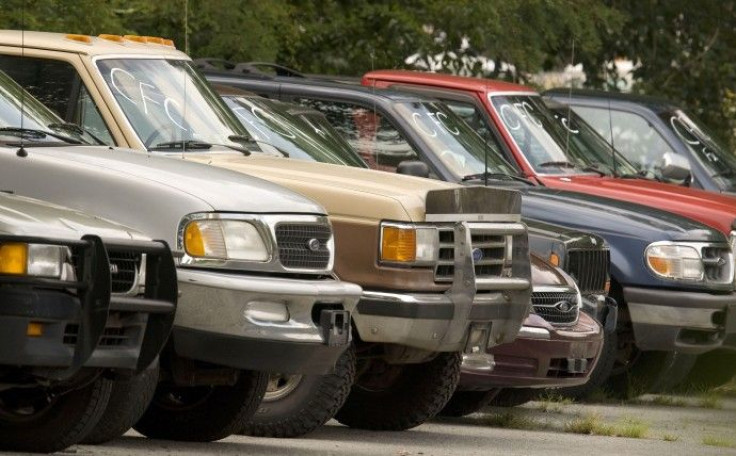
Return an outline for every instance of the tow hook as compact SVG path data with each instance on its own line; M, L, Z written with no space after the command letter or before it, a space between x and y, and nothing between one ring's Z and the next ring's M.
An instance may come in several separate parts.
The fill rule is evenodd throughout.
M334 346L347 345L350 341L350 312L345 310L324 309L320 315L320 327L322 331L322 338L327 346Z

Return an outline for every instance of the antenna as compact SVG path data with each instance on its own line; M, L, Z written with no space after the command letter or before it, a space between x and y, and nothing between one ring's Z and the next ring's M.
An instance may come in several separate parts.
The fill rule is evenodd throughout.
M569 81L568 88L568 93L567 116L567 121L568 125L571 125L571 112L572 84L572 76ZM569 149L570 133L571 133L570 128L565 128L566 133L565 150L565 156L568 156ZM571 59L570 63L571 69L574 69L575 45L575 40L573 36L572 40Z
M189 33L188 24L188 6L189 0L184 0L184 37L185 45L184 49L186 54L189 54L189 42L188 37Z
M24 122L25 100L25 94L26 92L24 88L20 93L21 99L20 128L20 148L16 152L17 157L26 157L28 154L24 147ZM24 51L25 47L24 43L25 23L25 1L22 6L21 17L21 63L24 59Z
M615 150L613 129L612 122L611 99L611 97L607 95L608 111L609 129L611 141L610 143L611 149L612 162L613 176L618 178L617 170Z

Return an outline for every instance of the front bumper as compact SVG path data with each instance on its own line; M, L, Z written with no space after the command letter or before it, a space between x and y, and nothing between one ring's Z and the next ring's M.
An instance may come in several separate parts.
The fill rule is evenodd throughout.
M353 312L361 292L360 286L331 279L302 280L289 278L256 276L185 268L178 268L179 288L182 292L174 326L173 337L175 351L179 356L235 368L283 373L322 374L331 372L337 360L350 343L350 317L345 312ZM326 328L321 318L324 311L326 315L341 313L339 327ZM340 331L340 337L331 337L326 333L330 330Z
M624 287L624 295L631 319L638 348L644 350L676 351L691 354L701 354L721 346L728 335L736 333L736 294L715 294L629 287Z
M534 313L528 316L517 338L514 342L497 346L487 351L494 356L495 366L492 371L479 371L470 369L464 363L458 390L489 390L494 388L517 387L530 387L535 388L575 386L586 383L596 363L603 345L603 332L601 326L592 318L581 311L577 324L571 327L563 328L553 326Z
M59 241L41 238L13 239L22 242L33 242L64 245L76 251L81 262L79 282L29 277L0 277L0 363L4 365L35 369L32 373L38 376L59 380L69 379L82 367L142 371L154 361L168 338L173 323L177 294L174 262L168 247L162 242L121 241L105 242L94 236L85 236L82 241ZM146 273L145 294L134 296L110 295L110 265L105 251L110 248L125 249L146 255Z

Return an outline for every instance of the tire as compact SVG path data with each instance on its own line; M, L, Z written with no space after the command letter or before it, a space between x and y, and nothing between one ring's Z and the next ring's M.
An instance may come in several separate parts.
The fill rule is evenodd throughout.
M583 400L588 397L594 392L605 388L606 383L611 375L616 360L617 348L617 336L616 332L605 333L603 346L598 360L586 383L578 386L546 390L553 393L576 400Z
M445 406L438 415L444 417L462 417L477 412L489 404L492 400L500 391L500 388L488 391L456 391Z
M723 350L715 350L701 355L696 360L693 367L685 379L678 385L676 389L683 392L700 392L720 386L727 383L736 376L736 352Z
M544 390L529 388L505 388L500 390L496 396L492 398L488 405L500 407L513 407L522 405L539 397L541 391Z
M7 390L0 393L0 450L7 451L37 452L48 453L55 452L77 443L92 429L103 414L111 393L112 384L109 380L98 378L86 386L51 399L40 389ZM22 407L17 401L25 396L27 400ZM41 393L31 400L28 395L32 393Z
M370 370L356 380L345 404L335 416L336 420L349 427L372 430L389 430L396 431L409 429L418 426L438 414L450 399L459 381L460 376L461 358L459 353L439 353L432 361L419 364L387 365L379 361L373 361Z
M314 375L302 376L298 375L286 376L276 374L271 376L269 387L258 410L240 433L246 435L266 437L298 437L315 430L331 419L346 401L355 378L355 350L349 347L337 361L334 373L326 375ZM285 381L275 385L275 381Z
M121 436L131 428L140 418L144 413L152 400L156 391L159 377L159 370L157 366L148 369L129 379L113 381L111 396L103 415L92 431L80 443L94 445L108 442Z
M150 438L197 442L208 442L222 439L241 430L258 408L267 387L268 375L262 372L250 371L241 371L236 385L219 386L179 387L160 383L157 389L153 400L142 417L134 426L135 430Z
M692 355L684 355L673 352L653 351L646 351L638 354L625 371L612 375L605 386L608 392L615 397L622 399L629 399L650 392L662 392L670 390L684 379L693 366L696 357Z

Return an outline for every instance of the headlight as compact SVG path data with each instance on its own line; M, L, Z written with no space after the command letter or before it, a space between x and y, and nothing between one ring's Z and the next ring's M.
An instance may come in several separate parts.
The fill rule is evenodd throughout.
M384 222L381 226L380 253L380 261L391 263L413 264L432 263L437 261L438 257L439 236L436 228Z
M732 252L734 256L735 261L734 274L734 285L736 288L736 231L731 231L730 234L729 239L729 243L731 247Z
M59 278L62 272L63 256L63 247L56 245L17 243L4 243L0 245L0 274L22 275Z
M270 255L262 236L253 224L243 221L235 220L204 219L189 221L184 230L183 242L186 253L193 257L214 259L256 261L267 261Z
M704 276L704 268L700 253L697 249L691 246L672 244L653 244L648 247L645 254L648 267L658 276L670 279L695 280L703 280Z

